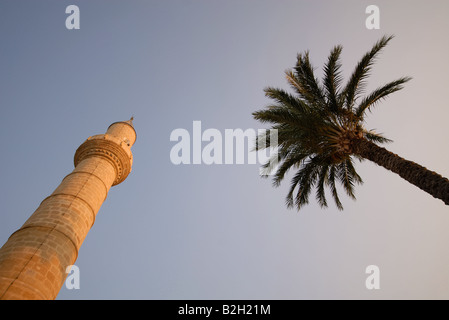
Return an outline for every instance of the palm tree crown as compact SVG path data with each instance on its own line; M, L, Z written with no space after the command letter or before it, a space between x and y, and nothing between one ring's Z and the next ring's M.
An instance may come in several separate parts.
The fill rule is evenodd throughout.
M402 89L402 85L412 78L406 77L390 82L363 96L365 85L376 57L394 36L384 36L362 57L346 84L342 84L340 57L343 46L335 46L331 51L323 70L323 78L321 82L315 77L314 70L309 59L309 52L298 54L295 68L286 71L286 78L293 91L294 95L280 88L266 87L265 94L275 102L263 109L253 113L254 118L264 123L272 123L272 129L276 129L278 134L277 146L273 143L258 144L258 141L265 140L265 135L259 136L256 142L256 150L272 147L277 147L277 155L263 166L267 174L274 171L275 163L279 162L273 177L273 184L278 187L291 167L298 169L292 179L289 193L286 198L286 206L299 208L308 203L312 189L316 189L316 199L323 208L328 206L324 189L328 187L338 209L343 209L337 190L337 180L349 196L355 199L354 186L363 182L354 167L354 158L364 159L357 150L358 142L367 141L377 144L391 141L372 131L366 130L363 125L366 112L392 93Z

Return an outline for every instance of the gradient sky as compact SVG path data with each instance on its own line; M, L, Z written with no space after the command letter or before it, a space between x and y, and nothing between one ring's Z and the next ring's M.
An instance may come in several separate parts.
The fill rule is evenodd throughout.
M250 114L270 103L263 91L264 86L288 87L283 72L295 64L297 52L309 50L318 75L333 45L341 44L344 75L348 76L359 59L384 33L396 36L382 53L369 80L368 91L402 76L414 77L404 88L376 107L365 124L395 141L387 149L449 177L447 90L449 86L448 1L299 1L287 0L47 1L1 0L0 5L0 134L4 138L0 163L0 246L17 230L72 169L75 150L88 136L104 133L111 123L133 117L138 139L133 148L134 158L133 170L126 181L112 189L81 249L76 264L80 269L80 290L61 289L58 299L449 299L449 207L392 173L368 161L355 164L365 183L356 190L357 202L341 194L345 211L339 212L332 203L326 211L319 208L314 198L300 213L286 208L284 202L292 173L278 189L258 176L258 165L172 165L170 133L178 127L192 132L192 121L201 120L203 129L263 128ZM365 289L365 267L375 264L380 268L380 290ZM80 7L80 30L67 30L65 8L72 3ZM380 30L367 30L365 8L373 3L380 8Z

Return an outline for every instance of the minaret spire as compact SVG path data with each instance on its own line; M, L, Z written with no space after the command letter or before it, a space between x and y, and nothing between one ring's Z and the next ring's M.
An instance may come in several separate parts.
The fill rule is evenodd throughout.
M132 116L129 120L125 121L127 123L131 125L132 127L133 125L134 116Z
M106 133L89 137L76 151L74 159L75 169L63 179L61 183L51 195L43 200L41 204L20 229L13 233L0 250L0 299L55 299L67 275L66 268L76 261L80 247L95 220L96 215L105 199L111 187L124 181L131 171L133 158L131 148L136 140L136 132L132 124L133 116L129 121L116 122L110 125Z

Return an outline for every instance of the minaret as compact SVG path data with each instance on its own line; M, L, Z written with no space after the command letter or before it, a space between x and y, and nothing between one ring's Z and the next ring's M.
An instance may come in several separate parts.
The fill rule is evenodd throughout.
M118 184L125 180L131 170L133 160L131 148L136 139L136 134L131 120L111 124L106 133L89 137L77 150L74 157L75 169L63 179L61 183L51 195L43 200L37 209L18 231L14 232L0 250L0 299L55 299L67 276L66 267L74 264L77 258L79 249L87 234L94 223L96 215L107 196L110 187Z

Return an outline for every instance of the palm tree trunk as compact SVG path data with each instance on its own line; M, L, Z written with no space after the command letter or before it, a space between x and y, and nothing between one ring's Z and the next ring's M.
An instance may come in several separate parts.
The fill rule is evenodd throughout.
M353 145L355 153L364 158L370 160L383 167L397 174L407 181L411 183L434 197L442 200L447 205L449 205L449 180L435 172L431 171L420 165L414 162L404 159L397 155L363 138Z

